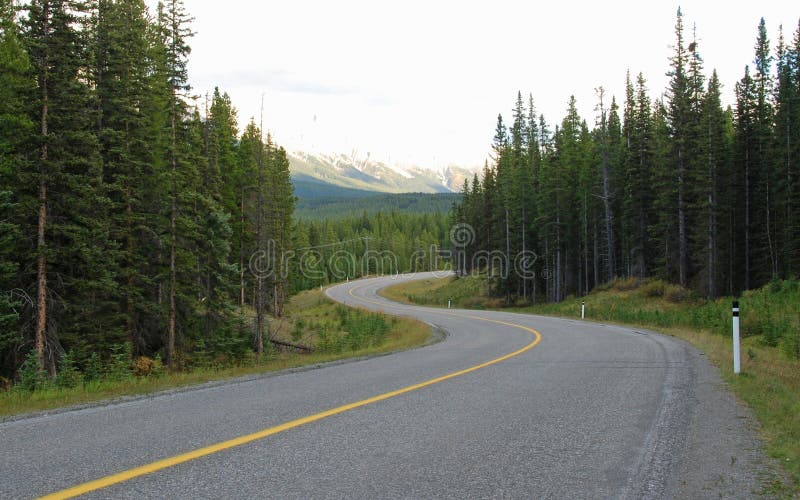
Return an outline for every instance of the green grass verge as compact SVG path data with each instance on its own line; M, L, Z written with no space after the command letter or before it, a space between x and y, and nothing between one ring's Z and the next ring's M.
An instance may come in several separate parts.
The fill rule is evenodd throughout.
M745 293L740 299L742 344L742 374L734 376L732 368L731 311L732 299L728 297L713 301L703 299L682 288L655 280L619 279L581 298L570 298L560 303L521 307L503 308L510 311L574 318L580 318L581 302L586 302L586 319L648 328L687 340L707 355L735 395L752 409L760 422L768 454L780 461L789 476L790 485L774 485L775 493L788 496L800 495L800 350L800 284L796 281L775 282L761 289ZM394 286L381 291L385 297L402 302L446 308L448 299L453 300L453 307L501 309L503 301L486 296L485 280L478 277L421 280Z
M315 351L310 353L269 351L260 360L251 355L235 366L217 365L195 368L189 371L172 372L166 371L157 376L135 377L131 375L113 380L97 380L81 384L73 388L58 388L48 384L34 391L12 389L0 392L0 417L47 410L126 396L146 394L168 389L316 364L348 358L373 355L412 348L427 343L431 334L430 327L418 321L346 308L330 300L319 290L300 293L291 299L285 318L271 321L270 330L274 338L302 345L315 346Z

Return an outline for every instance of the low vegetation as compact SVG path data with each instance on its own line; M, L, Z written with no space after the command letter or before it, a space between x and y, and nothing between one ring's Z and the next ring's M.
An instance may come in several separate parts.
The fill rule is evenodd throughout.
M705 353L734 393L752 408L761 423L769 455L781 461L793 482L793 494L800 494L800 282L796 280L775 281L760 289L746 292L740 297L742 346L742 372L738 377L732 373L731 308L733 299L729 297L712 300L704 299L682 287L657 280L641 280L629 278L616 280L600 287L585 297L571 297L559 303L511 307L506 310L557 316L579 318L583 301L586 306L586 319L647 327L688 341ZM385 297L402 302L447 307L447 301L451 299L453 307L476 308L501 308L505 302L485 295L487 289L485 277L474 276L437 280L423 280L394 286L384 290Z
M131 361L130 344L117 345L110 362L91 362L85 370L77 370L69 359L64 360L64 366L54 379L47 378L38 368L36 359L32 354L20 370L20 381L12 387L9 380L0 379L0 417L124 396L144 394L166 389L314 364L346 358L372 355L409 348L423 344L430 338L430 328L422 323L406 318L399 318L345 307L332 302L319 290L302 292L291 299L286 317L270 321L271 337L282 344L272 346L262 358L258 359L247 345L214 346L214 349L198 350L185 357L182 370L168 370L159 358L137 357Z
M299 197L295 212L296 218L307 220L322 220L328 218L340 218L393 211L418 214L448 214L456 202L460 201L461 195L457 193L414 193L378 194L370 193L370 196L347 196Z

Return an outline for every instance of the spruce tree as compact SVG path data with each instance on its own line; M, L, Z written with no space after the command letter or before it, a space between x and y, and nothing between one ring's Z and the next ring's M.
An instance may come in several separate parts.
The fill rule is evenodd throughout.
M293 216L296 199L293 194L293 187L290 176L289 162L285 149L281 147L276 147L268 136L266 148L266 167L267 183L265 187L267 195L267 205L266 210L268 214L267 233L274 244L275 253L271 276L272 294L272 312L275 317L281 317L287 297L287 267L289 255L293 253L292 234L294 230L293 223Z
M759 285L770 279L777 279L780 266L779 259L776 201L776 186L779 181L775 174L775 164L772 160L773 132L774 117L772 64L773 60L767 35L764 17L759 21L755 51L753 80L755 95L755 103L753 129L753 167L756 175L754 189L756 223L754 238L761 243L756 254L755 271Z
M779 238L781 246L782 275L786 277L797 276L800 272L800 221L797 214L800 191L800 131L800 49L800 26L792 44L785 43L782 31L777 48L777 74L775 94L775 121L773 154L775 165L776 216L780 221L782 231Z
M743 222L744 235L742 243L735 245L743 247L742 260L744 275L741 287L745 289L750 289L754 282L753 276L754 230L754 187L756 183L756 172L754 166L754 156L756 108L756 96L754 83L747 65L744 76L735 86L736 100L736 142L735 146L736 178L740 179L739 186L739 199L744 200L740 207L737 219Z
M113 297L114 242L109 238L109 204L102 176L102 165L96 131L97 107L92 90L94 83L86 78L91 74L89 64L91 2L64 2L43 0L30 3L25 26L25 38L36 76L36 97L32 102L31 116L40 131L36 139L38 160L20 178L26 194L26 206L35 205L39 216L22 230L35 236L31 254L36 257L37 281L36 316L34 338L39 361L53 375L60 348L59 337L72 346L91 343L109 331L113 336L118 326L115 319L116 305L109 297Z
M167 209L169 230L166 235L168 250L168 308L165 362L172 367L175 359L178 324L179 297L183 283L179 283L179 275L190 270L191 262L178 262L181 257L191 261L191 253L186 251L187 241L179 231L179 220L191 214L180 211L193 189L195 172L194 166L188 162L186 157L184 120L187 115L186 97L190 87L188 83L187 60L190 50L187 40L193 35L188 26L191 20L187 14L181 0L170 0L167 5L159 4L158 13L158 33L160 40L157 74L163 79L167 112L167 122L164 131L167 135L165 168L162 179L167 187L166 199L169 200ZM184 307L188 308L191 298L185 295Z
M132 355L148 353L146 329L150 297L148 291L149 276L146 270L152 254L152 237L147 204L148 178L151 174L149 163L151 146L145 104L148 98L148 57L150 49L148 36L149 22L143 0L101 0L98 5L98 15L94 49L96 92L99 110L98 131L103 159L103 173L111 204L111 238L119 243L116 298L119 302L126 340L132 342Z
M676 258L678 273L678 283L684 286L688 286L689 270L689 246L688 229L689 219L688 178L692 160L695 117L693 112L694 84L696 67L695 46L691 44L688 51L684 41L683 15L679 7L675 29L676 38L675 53L671 59L668 109L672 150L671 181L675 184L673 189L664 184L663 189L673 190L676 200L675 213L677 252ZM692 63L691 69L689 65L690 56Z
M720 228L725 216L721 205L721 178L728 173L730 139L728 135L727 118L721 104L721 86L715 70L708 82L708 88L703 99L700 149L701 153L700 157L702 168L695 170L692 178L693 198L697 200L697 217L692 236L696 246L695 261L697 267L703 270L704 292L710 297L715 298L719 295L722 267L720 262L721 232Z
M12 290L18 286L19 261L16 250L20 236L17 213L18 171L28 168L24 165L27 159L24 153L33 132L33 124L26 112L26 101L32 97L33 85L30 73L31 67L20 37L14 3L10 0L2 0L0 4L0 363L3 367L0 376L12 377L17 364L15 353L23 340L20 334L18 321L22 303Z
M653 257L653 273L660 278L672 282L677 281L678 271L675 257L677 252L677 223L675 215L677 211L677 199L675 187L675 179L673 167L673 148L667 107L663 101L659 100L652 103L649 143L652 149L652 182L654 193L653 203L654 211L654 217L648 232L652 235Z
M597 91L599 101L598 106L599 116L597 125L598 136L595 140L600 150L600 168L601 188L603 207L603 233L605 245L605 268L604 281L611 281L616 276L615 239L615 222L613 205L616 201L612 193L612 171L616 157L615 149L618 143L619 121L614 109L611 122L609 124L608 111L605 104L605 91L601 86Z

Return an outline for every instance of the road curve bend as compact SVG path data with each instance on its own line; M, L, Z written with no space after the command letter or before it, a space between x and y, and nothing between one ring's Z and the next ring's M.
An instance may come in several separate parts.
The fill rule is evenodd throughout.
M435 309L393 303L377 295L379 289L399 281L431 277L419 274L361 280L328 288L327 295L343 304L417 318L447 333L443 342L399 353L150 397L133 401L0 423L0 498L27 498L52 493L61 498L82 494L96 498L461 498L582 498L749 497L756 493L764 466L760 444L748 426L753 418L726 393L703 357L685 342L646 331L579 321L500 312Z

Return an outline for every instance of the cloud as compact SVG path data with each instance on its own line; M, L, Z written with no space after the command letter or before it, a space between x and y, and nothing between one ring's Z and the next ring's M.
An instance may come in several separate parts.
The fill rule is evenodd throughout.
M280 70L235 70L223 73L217 72L209 72L196 74L194 79L197 84L204 86L219 86L224 89L231 88L255 87L268 91L334 97L357 95L361 93L358 89L354 87L327 83L302 79L286 71Z

